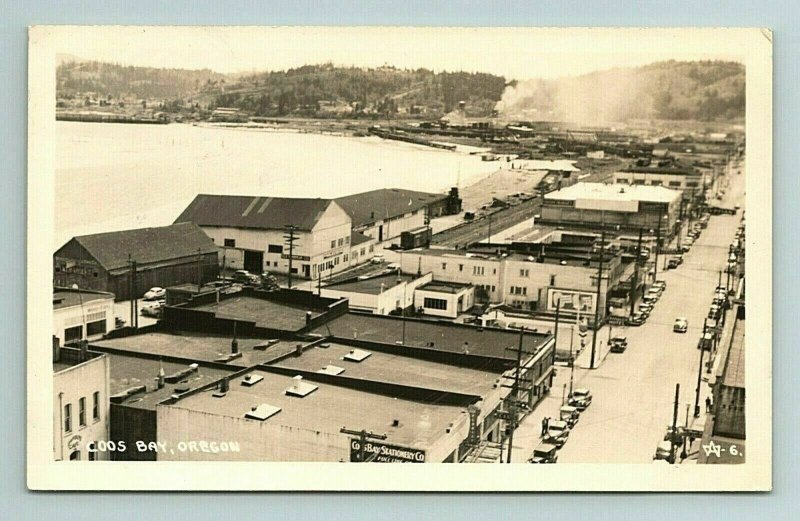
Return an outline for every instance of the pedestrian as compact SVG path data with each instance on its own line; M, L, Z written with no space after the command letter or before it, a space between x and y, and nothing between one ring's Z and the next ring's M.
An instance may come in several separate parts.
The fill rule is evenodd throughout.
M711 412L712 400L710 396L708 398L707 396L705 400L706 408L706 412Z
M548 427L549 423L549 419L550 418L546 417L542 419L542 428L541 435L543 438L547 432Z

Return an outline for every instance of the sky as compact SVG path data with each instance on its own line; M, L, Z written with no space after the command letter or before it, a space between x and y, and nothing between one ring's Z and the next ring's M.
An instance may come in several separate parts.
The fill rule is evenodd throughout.
M73 55L85 59L140 66L195 69L206 68L223 73L286 69L303 65L331 62L337 65L375 67L386 64L401 68L426 68L434 70L485 72L519 80L571 76L617 67L636 66L669 59L684 60L720 59L741 61L735 30L717 29L643 29L475 28L325 27L87 27L53 31L56 53Z

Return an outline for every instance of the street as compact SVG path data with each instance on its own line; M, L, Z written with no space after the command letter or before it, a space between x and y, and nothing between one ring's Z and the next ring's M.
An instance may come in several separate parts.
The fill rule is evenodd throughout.
M581 415L567 442L559 452L558 463L647 463L651 461L657 445L664 437L668 425L672 423L675 384L680 383L678 425L684 425L687 417L692 425L700 355L697 345L718 280L719 272L725 269L728 251L741 218L741 211L736 215L712 216L707 228L684 258L685 262L675 270L659 270L658 278L667 282L666 290L659 300L646 324L640 327L614 327L614 333L628 336L628 349L622 354L609 353L596 370L583 369L576 363L573 388L587 387L593 393L593 403ZM570 368L559 367L551 392L521 424L514 436L513 462L525 462L533 449L539 443L542 418L548 416L557 419L565 384L569 392ZM744 206L744 175L733 174L723 204L730 206L737 204ZM687 333L674 333L672 329L676 317L687 317L689 327ZM698 423L703 421L704 401L710 390L706 382L701 382L700 406L701 414ZM604 327L599 333L598 340L606 338L607 331ZM722 285L727 280L722 273ZM710 354L705 353L704 364Z

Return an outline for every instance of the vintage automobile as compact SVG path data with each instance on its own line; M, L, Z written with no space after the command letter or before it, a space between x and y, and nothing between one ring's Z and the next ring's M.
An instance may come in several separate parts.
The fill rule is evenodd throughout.
M546 443L552 444L560 448L565 444L569 436L570 431L569 426L566 421L552 420L548 424L547 430L543 440Z
M166 296L166 289L159 287L152 287L144 294L143 298L148 301L155 300L164 299Z
M248 285L261 285L261 280L260 276L253 274L246 270L236 270L232 276L232 281L238 283Z
M673 328L673 332L683 333L687 332L688 328L688 320L683 317L678 317L675 321Z
M671 442L667 441L662 441L657 445L655 453L652 460L661 460L668 461L671 459L672 451L672 446Z
M161 318L163 311L163 305L160 301L156 303L147 305L141 308L140 313L143 316L155 318Z
M577 408L573 406L565 405L560 408L559 414L561 420L566 422L570 428L573 428L578 421L580 416L580 412Z
M534 450L528 460L529 463L541 464L556 463L558 458L557 451L558 447L552 444L543 442L538 445Z
M634 315L625 319L625 325L630 326L640 326L645 323L646 319L642 313L638 312L633 314Z
M615 336L609 340L610 346L610 352L615 353L623 353L626 349L628 344L627 337L623 336Z
M568 404L576 408L580 411L584 410L591 404L592 400L592 395L589 389L585 388L573 389L573 391L569 397Z

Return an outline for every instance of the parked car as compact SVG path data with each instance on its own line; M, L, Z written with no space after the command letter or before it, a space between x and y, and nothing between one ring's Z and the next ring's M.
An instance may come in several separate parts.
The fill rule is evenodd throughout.
M713 303L709 310L707 317L709 319L713 319L715 320L719 318L721 311L720 307Z
M561 420L567 422L570 429L573 428L578 421L580 416L580 412L577 408L573 406L566 405L561 407L559 412Z
M626 336L616 336L610 340L610 351L613 353L623 353L626 349L628 344Z
M551 420L548 424L546 433L543 440L546 443L552 444L560 448L565 444L569 436L569 432L570 430L568 425L565 421Z
M542 442L534 450L528 460L529 463L540 464L556 463L558 458L557 451L558 447L553 444Z
M159 302L158 303L150 304L145 306L141 308L140 313L143 316L155 318L160 318L163 313L163 304Z
M580 388L578 389L574 389L569 398L568 403L570 405L577 408L579 411L583 411L591 404L592 400L592 395L589 389L585 388Z
M713 348L715 336L715 333L709 332L705 332L701 337L698 343L697 349L703 349L709 351Z
M120 317L115 317L115 328L118 329L124 327L126 323L126 321Z
M692 245L687 244L683 244L681 247L681 251L684 253L688 253L690 250L690 246Z
M143 299L149 301L163 299L166 297L166 289L159 287L152 287L144 294Z
M649 313L653 309L653 305L646 300L644 303L639 304L639 311L643 313ZM653 300L651 297L651 301Z
M676 269L679 265L680 264L678 260L674 257L669 259L667 265L667 269Z
M233 273L231 279L233 282L248 285L260 285L261 280L259 276L251 273L246 270L238 270Z
M655 453L652 460L660 460L669 461L672 456L672 446L671 442L667 441L662 441L657 445Z
M685 333L688 329L688 321L685 317L676 318L673 328L673 332Z
M653 287L660 288L662 291L666 289L666 281L662 280L658 280L653 283Z
M636 312L630 317L625 319L625 325L629 326L633 326L635 327L640 326L644 324L646 319L640 312Z

